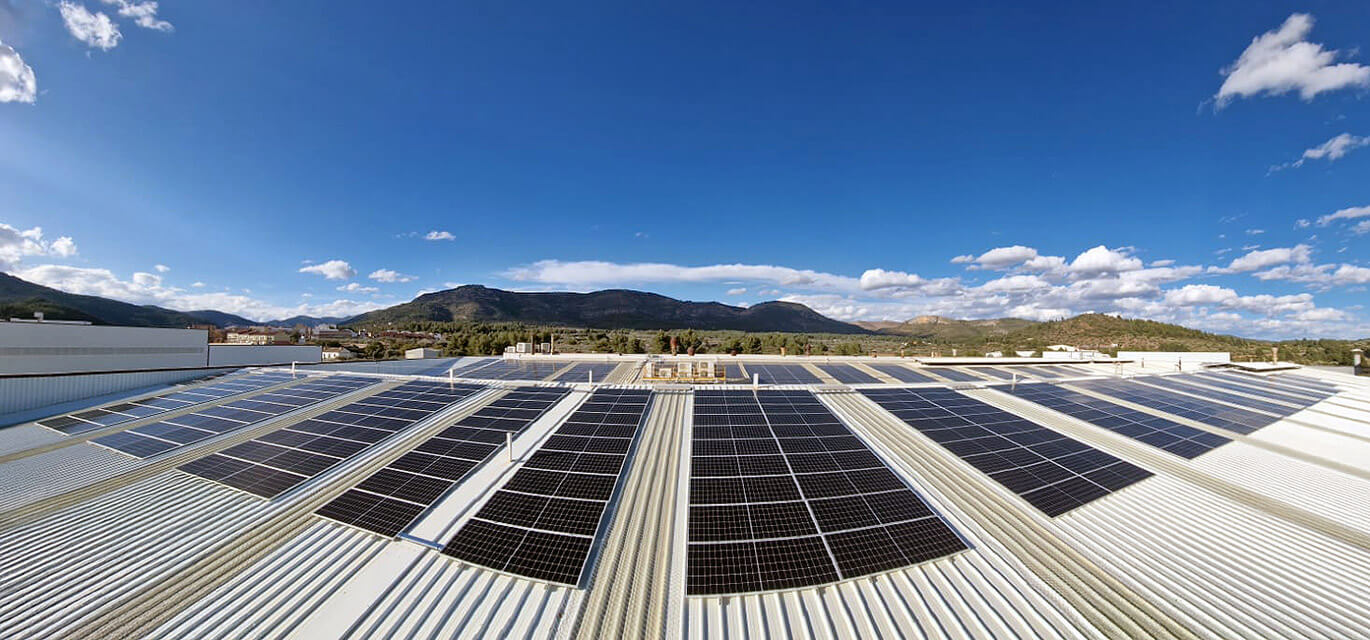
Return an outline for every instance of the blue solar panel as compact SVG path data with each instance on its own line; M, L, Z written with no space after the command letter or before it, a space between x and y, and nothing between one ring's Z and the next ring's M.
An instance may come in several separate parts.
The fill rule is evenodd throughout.
M935 388L906 389L863 389L861 393L1049 516L1057 516L1151 476L1150 472L1045 427L952 390Z
M902 382L915 383L936 383L941 381L922 373L914 370L906 366L895 364L870 364L869 366L875 370L888 375Z
M997 390L1014 395L1111 431L1190 459L1231 441L1230 439L1144 412L1051 384L1025 384L1014 387L995 387Z
M849 384L879 383L878 379L849 364L820 364L816 366L830 375L839 382Z
M744 365L749 374L759 374L761 384L809 384L822 382L803 365L789 364L753 364L749 363Z
M1100 379L1070 382L1073 386L1110 396L1149 408L1241 434L1249 434L1277 421L1278 417L1189 396L1128 380Z
M936 367L929 370L935 374L956 382L985 382L985 379L964 370L947 367Z

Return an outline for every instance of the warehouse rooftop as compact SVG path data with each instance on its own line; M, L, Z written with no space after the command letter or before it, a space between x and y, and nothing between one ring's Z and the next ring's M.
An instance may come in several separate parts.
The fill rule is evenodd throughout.
M924 361L897 358L533 356L251 368L123 391L80 404L33 410L27 422L0 429L0 636L8 638L571 637L1342 638L1370 635L1370 380L1309 368L1219 368L1156 362Z

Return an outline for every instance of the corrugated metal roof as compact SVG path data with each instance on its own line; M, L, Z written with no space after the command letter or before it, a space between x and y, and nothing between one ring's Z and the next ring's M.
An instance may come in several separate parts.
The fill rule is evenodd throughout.
M732 596L686 596L684 579L692 394L684 387L661 388L635 446L592 572L579 589L529 579L460 562L412 539L388 539L314 516L312 510L499 392L484 392L276 500L264 500L177 471L133 470L140 462L81 442L0 464L0 638L129 635L157 638L445 638L449 637L928 638L1339 638L1370 637L1370 473L1370 438L1370 382L1317 370L1298 372L1341 387L1337 396L1255 432L1190 461L978 384L965 392L1147 469L1155 476L1052 519L846 385L789 385L771 388L811 389L962 535L971 548L930 562L821 586ZM441 541L519 466L502 460L480 468L413 527L417 540ZM586 397L582 383L518 439L516 450L528 453ZM617 368L610 379L635 377L634 365ZM1115 366L1091 368L1109 376Z

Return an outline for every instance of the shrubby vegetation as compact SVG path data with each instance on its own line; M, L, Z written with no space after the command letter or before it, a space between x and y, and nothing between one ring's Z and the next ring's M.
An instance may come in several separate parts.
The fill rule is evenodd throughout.
M515 323L449 322L418 322L386 328L442 334L442 339L433 343L398 339L372 341L360 355L367 358L401 357L405 349L426 345L440 349L445 356L502 354L505 348L519 342L554 342L560 352L621 353L670 353L670 338L675 336L680 354L692 348L697 354L754 354L825 355L953 355L979 355L997 350L1011 356L1015 351L1039 351L1052 344L1070 344L1114 354L1119 350L1188 351L1229 351L1235 360L1269 360L1271 346L1278 347L1281 360L1310 364L1349 365L1353 347L1370 349L1370 340L1296 340L1270 342L1210 333L1164 323L1099 315L1085 315L1061 321L1038 323L1006 333L973 335L961 330L954 336L922 338L882 334L863 335L681 330L668 331L591 329L538 326Z

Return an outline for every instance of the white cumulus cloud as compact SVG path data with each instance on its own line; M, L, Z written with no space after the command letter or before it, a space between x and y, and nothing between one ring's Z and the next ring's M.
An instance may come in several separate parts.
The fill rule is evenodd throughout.
M686 282L692 283L733 281L762 282L789 287L853 291L860 289L860 280L852 277L772 265L723 264L693 267L661 263L617 263L602 261L575 261L544 260L506 270L502 275L514 281L577 286L643 283Z
M136 1L124 0L102 0L106 5L117 6L119 16L132 18L138 26L149 29L168 32L173 30L171 23L159 18L157 14L159 7L159 3L151 0Z
M27 64L16 50L0 41L0 103L14 102L35 103L37 94L36 76L32 68Z
M1366 217L1370 217L1370 205L1365 206L1344 208L1333 213L1319 217L1316 222L1318 226L1326 226L1338 220L1352 220Z
M1301 167L1308 160L1326 159L1330 162L1340 159L1355 149L1370 145L1370 136L1355 136L1349 133L1342 133L1317 146L1305 150L1299 159L1271 167L1270 172L1280 171L1284 169Z
M406 283L415 280L416 276L409 275L388 269L378 269L367 275L371 279L379 282L392 283Z
M455 240L455 236L451 232L443 230L443 231L434 230L427 233L424 237L424 239L430 241Z
M65 27L71 35L92 48L110 50L118 45L122 37L117 24L104 12L90 12L85 6L64 0L58 6Z
M1305 263L1310 260L1311 248L1303 243L1292 247L1251 251L1231 261L1227 268L1214 268L1209 271L1216 273L1236 273L1254 271L1288 263Z
M1268 95L1281 95L1297 91L1306 102L1319 94L1344 88L1370 86L1370 67L1348 62L1336 63L1339 51L1327 50L1320 44L1308 42L1306 38L1315 23L1312 15L1294 13L1278 29L1255 37L1236 62L1221 71L1226 77L1214 98L1217 107L1221 108L1234 99Z
M321 275L330 280L346 280L355 276L357 272L353 268L348 262L337 259L333 259L325 262L300 268L298 272Z
M1086 275L1111 274L1142 269L1143 265L1141 260L1126 253L1121 250L1113 250L1103 245L1099 245L1080 254L1069 264L1069 269L1072 273Z
M22 230L0 222L0 271L9 271L18 268L24 257L44 256L66 258L76 255L77 249L75 242L70 237L62 236L50 242L45 240L42 228L38 227Z

